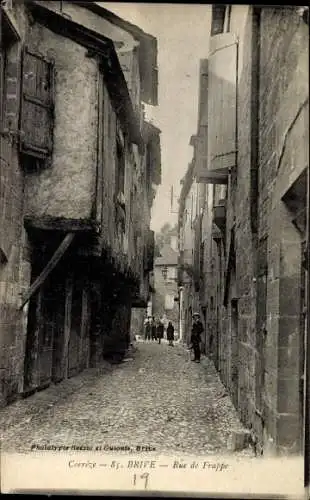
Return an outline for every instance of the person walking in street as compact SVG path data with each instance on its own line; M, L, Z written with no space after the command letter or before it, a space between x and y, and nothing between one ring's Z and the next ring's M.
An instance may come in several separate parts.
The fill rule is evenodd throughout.
M164 334L164 325L162 321L160 319L158 322L156 334L157 334L158 343L161 344L161 339L163 338Z
M147 341L151 339L151 323L150 318L148 318L145 324L145 341Z
M157 331L155 317L153 316L152 320L151 331L152 341L156 341L157 339Z
M200 315L196 312L193 316L193 323L191 337L191 342L194 353L194 360L192 361L199 363L200 361L201 352L200 347L201 339L201 335L204 330L202 323L200 320Z
M168 322L167 331L167 338L169 345L169 346L173 346L174 336L174 327L171 321Z

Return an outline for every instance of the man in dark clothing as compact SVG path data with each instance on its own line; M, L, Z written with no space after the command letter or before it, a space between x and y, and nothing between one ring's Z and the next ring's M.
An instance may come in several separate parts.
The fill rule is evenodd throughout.
M174 327L171 321L169 321L167 328L167 339L169 343L169 346L173 346L174 336Z
M194 352L194 360L192 361L198 362L196 363L200 362L200 358L201 354L200 349L201 335L204 330L202 323L200 320L200 317L198 313L197 313L193 315L193 322L191 338L192 347Z
M159 345L161 342L162 337L163 339L164 333L164 325L160 319L157 326L157 337Z

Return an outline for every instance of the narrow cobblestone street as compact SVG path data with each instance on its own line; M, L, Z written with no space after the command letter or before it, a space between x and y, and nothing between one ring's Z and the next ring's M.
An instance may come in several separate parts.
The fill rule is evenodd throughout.
M7 450L29 451L32 444L94 447L98 445L125 446L151 446L161 453L176 453L227 454L227 440L232 429L242 429L237 415L223 386L220 382L212 363L204 357L201 364L190 362L189 352L179 345L170 348L167 344L138 343L136 351L121 364L112 366L106 365L100 370L88 370L79 376L35 394L11 405L0 412L0 423L2 431L2 449ZM236 453L252 456L251 450L247 449Z

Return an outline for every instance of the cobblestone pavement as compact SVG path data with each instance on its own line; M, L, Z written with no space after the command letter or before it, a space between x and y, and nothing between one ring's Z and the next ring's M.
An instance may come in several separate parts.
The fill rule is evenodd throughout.
M94 446L107 444L113 446L153 446L160 454L230 454L227 450L227 440L231 431L243 428L224 388L219 379L212 363L205 357L200 365L190 361L189 353L180 345L170 347L166 343L159 345L155 343L138 343L136 351L122 363L118 365L105 365L99 370L88 370L77 376L17 402L0 411L0 427L2 431L2 450L28 452L33 444L63 446ZM233 454L252 456L252 451L247 449Z

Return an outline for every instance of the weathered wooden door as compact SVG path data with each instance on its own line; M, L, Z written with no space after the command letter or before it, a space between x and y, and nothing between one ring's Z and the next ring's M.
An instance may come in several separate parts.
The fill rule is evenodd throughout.
M82 314L83 292L83 284L82 282L76 275L73 281L72 297L71 314L71 323L69 344L68 361L68 377L71 377L77 374L80 370L79 366L80 356L81 340L82 328L81 330L82 322Z
M40 305L37 295L30 299L28 314L28 320L27 329L26 346L24 362L24 393L27 393L31 391L36 389L38 385L37 379L38 367L38 357L37 353L38 349L38 341L39 323L38 319L39 317L38 313Z
M64 307L63 298L54 280L48 280L41 288L38 292L31 300L29 306L27 340L26 345L24 387L26 392L36 389L48 386L54 378L55 373L54 367L59 365L55 359L55 353L59 354L62 346L58 345L58 350L55 351L55 337L60 344L63 340L63 325L64 321L62 311Z
M38 347L39 365L39 378L38 383L39 387L44 387L50 384L52 376L53 341L55 321L55 311L57 298L50 282L46 282L39 292L40 301L39 320L39 343Z
M27 393L37 389L40 387L42 378L41 375L41 366L43 367L45 361L41 361L41 355L44 359L44 352L46 347L45 342L45 337L43 329L43 317L42 315L44 308L43 304L44 300L43 296L44 292L42 286L37 293L32 296L29 303L27 329L26 347L24 365L24 392ZM44 265L44 249L34 244L32 251L32 282L35 280Z
M58 380L62 378L62 359L64 347L64 328L65 304L64 279L65 273L61 270L55 268L41 286L37 293L32 296L29 303L26 347L24 369L24 390L27 392L47 386L53 380ZM32 282L36 279L50 258L51 249L34 245L32 259Z
M58 299L53 301L54 313L53 347L52 368L52 382L58 382L63 379L64 376L63 365L62 365L65 346L64 327L65 323L65 281L58 277L59 278L54 280L54 284L55 294Z
M82 307L81 330L80 340L79 359L79 367L80 371L81 371L89 366L90 348L90 339L89 335L90 325L90 297L89 286L84 286L82 292Z

